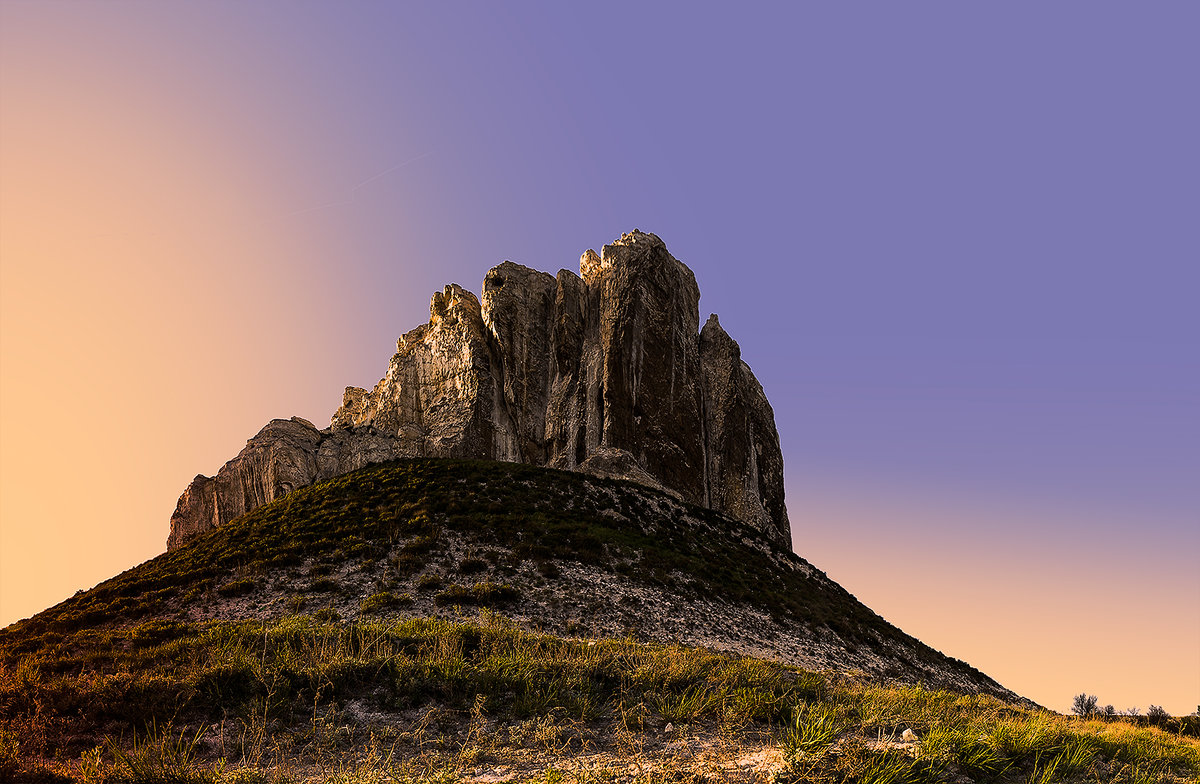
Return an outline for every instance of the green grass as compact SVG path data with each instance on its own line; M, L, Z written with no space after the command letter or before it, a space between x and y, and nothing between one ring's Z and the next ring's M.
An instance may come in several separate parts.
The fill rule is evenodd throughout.
M233 580L219 587L217 590L220 595L228 597L239 596L250 593L257 587L256 580L246 578Z
M162 615L165 608L249 593L270 574L310 563L308 592L339 596L343 588L331 574L340 563L384 564L401 577L416 575L439 563L442 574L469 575L492 569L490 578L500 584L523 562L530 562L545 579L555 579L567 563L582 561L680 595L754 605L786 624L797 624L823 633L838 644L873 650L897 661L897 677L921 662L953 669L1000 692L1000 687L966 664L948 658L897 630L793 553L771 546L752 546L757 534L735 520L631 483L510 463L423 459L379 464L297 491L103 583L93 589L0 632L0 646L28 652L96 626L133 624ZM474 555L459 559L448 550L451 531L472 553L491 553L495 566ZM436 575L424 574L421 590L445 592Z
M391 609L412 605L414 601L412 597L407 594L395 594L390 591L382 591L371 595L364 599L360 606L360 614L368 615Z
M803 707L780 740L801 781L905 782L942 781L964 776L971 781L1033 782L1040 784L1058 782L1191 781L1200 771L1200 720L1174 719L1176 735L1134 720L1085 720L1007 705L989 697L966 696L911 687L841 686L835 689L825 701ZM897 743L904 729L916 729L919 742Z
M434 752L441 765L457 764L482 741L475 727L490 721L486 734L568 752L626 734L653 736L667 723L772 738L790 764L780 781L893 784L939 781L1067 782L1186 781L1200 772L1200 742L1132 722L1076 719L1015 707L990 697L866 683L769 662L677 646L640 644L629 640L570 640L522 631L495 615L471 622L424 619L327 623L298 615L275 622L156 623L77 635L70 645L3 660L0 682L0 774L57 764L98 771L91 780L140 782L275 780L286 760L352 757L418 714L434 718L417 741L392 735L391 760ZM343 710L349 703L380 720L352 719ZM920 743L896 744L904 728L917 731Z
M474 584L468 588L454 583L435 597L435 602L444 605L450 604L479 606L486 607L501 607L513 605L520 597L519 590L510 585L487 582Z
M0 632L0 777L52 780L64 772L86 781L283 781L301 778L288 765L320 763L324 780L449 782L464 766L534 748L560 755L611 747L632 755L670 726L773 744L790 763L781 781L875 784L955 780L1013 782L1176 782L1200 772L1194 736L1200 723L1176 720L1160 729L1129 721L1071 720L988 697L860 681L696 649L623 640L566 639L523 631L493 615L489 607L523 612L528 587L510 578L519 571L553 582L581 561L675 593L750 604L835 642L891 656L901 676L923 663L949 668L990 689L987 678L902 634L793 554L754 543L753 533L732 520L631 484L513 464L417 459L377 465L295 493ZM232 600L280 584L293 585L278 600L294 614L273 620L186 622L180 608ZM420 602L460 620L394 617ZM375 575L362 592L350 578L356 565L370 565ZM901 748L891 743L909 728L922 742ZM535 780L567 780L554 766ZM479 621L461 621L463 612L480 612Z
M79 636L70 649L48 649L5 668L0 693L0 738L42 735L37 747L25 750L49 757L76 757L99 743L116 765L144 769L181 758L167 752L195 749L195 743L179 745L193 736L179 728L100 743L108 727L206 727L221 721L237 723L249 732L256 726L292 727L303 736L314 713L352 699L368 701L375 712L391 714L434 706L465 715L478 703L491 713L518 721L551 714L591 721L631 706L649 706L665 720L685 721L737 714L740 720L778 722L800 696L801 675L782 667L668 646L646 646L627 641L580 641L528 634L496 619L484 624L421 619L392 623L361 622L342 625L291 616L273 624L217 622L158 631L159 643L140 647L129 643L144 632L139 628ZM241 758L255 759L252 743L243 742L236 751Z
M107 738L106 746L114 762L114 773L112 777L142 784L158 783L167 784L208 784L217 778L214 772L196 763L197 750L205 731L202 727L190 733L184 729L176 733L169 728L161 729L153 722L144 735L135 734L127 741ZM92 775L98 779L103 768L102 755L94 755Z
M789 759L795 760L803 756L818 753L830 747L850 727L845 713L835 704L810 704L797 709L795 719L792 726L786 728L782 740L783 746Z

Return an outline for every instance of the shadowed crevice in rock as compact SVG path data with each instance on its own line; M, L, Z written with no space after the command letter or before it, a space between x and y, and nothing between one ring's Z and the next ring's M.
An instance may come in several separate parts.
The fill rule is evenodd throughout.
M784 499L782 454L770 404L735 343L713 317L699 330L699 289L692 271L672 256L658 236L634 230L608 246L582 254L579 275L563 269L556 277L507 261L486 273L481 298L453 283L431 297L430 322L402 335L385 374L372 390L348 387L328 429L320 430L302 420L273 420L212 478L198 476L181 497L172 518L168 550L299 487L380 461L404 457L453 457L512 461L631 479L670 492L685 501L721 511L756 528L771 540L790 548L790 531Z

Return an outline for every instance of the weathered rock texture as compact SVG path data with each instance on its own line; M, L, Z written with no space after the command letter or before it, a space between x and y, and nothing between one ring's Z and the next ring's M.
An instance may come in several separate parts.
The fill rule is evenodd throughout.
M721 511L755 527L771 540L790 546L790 531L784 502L782 457L772 410L758 381L714 316L699 330L699 290L691 270L671 256L658 236L634 231L596 253L590 250L581 256L579 276L563 269L556 277L507 261L486 273L482 301L455 284L432 296L430 322L401 336L386 373L371 391L349 387L329 429L319 430L303 420L274 420L212 478L198 476L181 497L171 523L168 549L304 485L350 471L368 463L400 457L461 457L513 461L630 479L663 489L689 502Z
M399 449L400 441L369 427L319 430L308 421L295 417L290 420L274 419L251 439L237 457L225 464L214 477L197 476L180 497L171 519L171 529L167 544L168 550L178 547L193 537L249 512L298 488L350 472L369 464L405 456Z

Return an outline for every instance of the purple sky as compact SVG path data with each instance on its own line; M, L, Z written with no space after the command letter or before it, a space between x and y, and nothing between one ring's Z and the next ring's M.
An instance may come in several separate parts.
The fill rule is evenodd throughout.
M796 549L897 625L1056 710L1084 689L1121 708L1154 703L1185 713L1200 702L1200 255L1199 8L1193 3L797 3L792 10L702 10L690 5L424 3L5 4L0 15L6 90L58 76L106 99L129 88L158 107L137 133L236 164L228 195L243 237L287 238L289 253L227 264L217 235L210 261L180 271L230 294L185 305L198 330L236 333L204 351L205 378L220 378L221 413L194 408L172 425L180 468L151 490L157 510L138 519L126 563L102 564L92 583L161 550L173 501L195 472L213 473L267 418L297 414L325 423L347 385L371 386L383 373L396 336L426 320L429 294L451 280L477 292L486 269L506 258L552 272L635 227L658 234L698 277L702 318L717 311L771 398L783 442ZM19 606L7 586L5 624L85 586L61 584L36 606ZM181 215L206 215L182 182L158 197ZM160 372L195 374L196 346L185 346ZM4 372L8 390L31 381L14 364ZM252 314L267 300L277 321L265 327ZM24 106L0 93L10 127ZM22 41L61 60L11 52ZM5 526L52 526L51 522L8 519ZM11 139L0 155L25 154ZM9 394L4 422L18 416Z

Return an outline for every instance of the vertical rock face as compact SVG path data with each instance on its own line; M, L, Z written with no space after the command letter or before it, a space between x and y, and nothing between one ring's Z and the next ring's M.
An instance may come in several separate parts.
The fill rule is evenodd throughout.
M455 284L432 297L429 323L401 336L386 373L371 391L348 387L329 429L319 431L302 420L274 420L213 478L197 477L181 497L173 518L168 549L303 485L394 457L462 457L515 461L627 478L664 489L687 501L722 511L752 526L772 540L790 547L790 531L784 502L782 457L771 407L735 343L713 318L699 331L699 290L691 270L670 255L660 238L635 230L596 253L589 250L580 259L580 276L563 269L556 277L507 261L487 272L481 300Z
M705 395L706 469L710 506L762 530L772 530L779 521L787 522L783 488L783 460L772 409L761 386L746 363L742 361L738 344L724 332L715 314L710 316L700 334L700 352L702 368L702 385Z
M491 341L495 360L493 364L499 375L497 408L505 412L515 451L497 458L543 465L547 462L546 437L548 403L553 375L552 333L556 298L556 282L553 276L507 261L487 272L483 282L482 319Z
M370 393L353 387L346 390L343 407L334 414L332 425L340 428L369 425L398 439L403 456L472 457L514 461L519 459L513 430L505 407L496 405L504 392L496 380L502 369L491 360L491 336L484 323L477 297L453 283L431 297L430 322L407 333L400 338L386 374Z
M698 305L700 293L692 271L672 257L657 236L638 233L604 247L598 264L587 264L584 269L584 283L599 293L598 327L601 407L600 446L627 450L648 473L692 503L705 504L703 411L698 340Z

